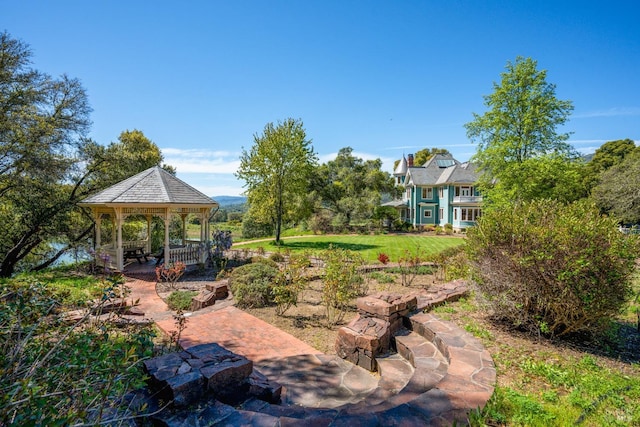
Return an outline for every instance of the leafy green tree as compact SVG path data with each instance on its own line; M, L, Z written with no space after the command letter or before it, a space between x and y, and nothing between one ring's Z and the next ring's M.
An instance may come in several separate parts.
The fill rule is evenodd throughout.
M129 151L102 146L86 138L90 125L89 115L90 109L85 91L78 80L63 76L57 79L31 68L31 52L26 44L5 33L0 33L0 143L0 226L4 232L0 234L0 277L10 277L17 268L37 268L47 266L68 249L86 241L92 230L90 218L75 207L80 200L112 183L110 177L116 178L113 170L126 163L128 169L120 168L122 178L135 172L144 162L124 161L143 153L130 151L141 148L134 143ZM50 244L54 239L63 246L54 251Z
M118 141L110 143L107 147L99 146L92 154L93 162L89 169L94 168L93 179L100 181L99 185L104 187L115 184L137 173L152 167L162 165L165 170L175 174L175 169L171 166L163 165L164 158L158 146L140 131L135 129L133 131L125 130L119 135Z
M243 147L240 166L235 176L245 181L250 213L255 218L268 218L275 227L275 243L280 245L280 238L283 222L298 219L307 211L301 209L306 195L309 178L317 161L317 157L309 140L307 140L302 121L289 118L275 125L268 122L261 135L254 134L254 144L248 153Z
M78 176L82 174L77 165L82 158L76 147L91 144L84 137L90 126L89 115L90 109L85 92L78 80L66 76L56 79L30 68L31 52L26 44L10 37L6 32L0 35L0 142L0 225L4 228L0 240L0 277L8 277L14 272L16 264L51 236L64 230L69 222L71 211L81 191Z
M630 138L622 140L608 141L596 150L591 160L587 163L585 173L585 180L587 188L590 189L597 185L601 174L612 167L619 164L629 155L640 150Z
M537 62L529 58L517 57L514 63L508 62L500 83L494 83L494 92L484 98L487 111L482 115L474 114L474 119L465 125L468 137L479 146L472 160L479 165L481 173L479 186L490 203L510 202L546 197L568 201L582 197L585 193L582 184L582 164L577 161L578 155L567 141L569 134L558 132L557 128L565 124L573 108L571 101L557 100L554 85L546 81L546 70L537 70Z
M600 176L599 183L592 191L592 196L600 208L604 211L613 214L621 221L628 223L640 223L640 193L638 190L640 187L640 151L636 150L631 154L627 155L623 161L603 172Z
M392 192L394 188L393 179L389 174L381 170L382 164L380 159L363 161L363 159L353 156L351 147L346 147L339 150L336 159L323 164L316 169L311 183L312 197L320 200L321 207L330 211L336 216L342 219L343 225L348 225L352 219L367 219L372 217L376 208L380 203L383 192Z

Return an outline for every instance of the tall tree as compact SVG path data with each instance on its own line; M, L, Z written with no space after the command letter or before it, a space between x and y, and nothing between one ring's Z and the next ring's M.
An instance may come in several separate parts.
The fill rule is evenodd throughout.
M389 174L381 170L382 164L380 159L366 161L353 155L352 147L346 147L339 150L335 160L330 161L316 168L311 184L311 190L316 199L320 199L321 207L327 209L342 219L344 225L348 225L352 219L364 219L372 217L376 208L380 203L382 193L392 192L394 188L393 179Z
M97 185L105 187L116 183L134 174L155 166L161 166L166 170L175 174L174 168L163 163L164 158L158 146L139 130L135 129L133 131L125 130L119 136L117 141L110 143L107 147L102 146L94 147L90 157L94 160L90 166L93 170L92 178L98 181Z
M482 115L473 114L474 119L465 125L468 137L479 146L472 160L480 166L480 187L491 203L508 202L546 197L568 201L584 196L581 180L582 166L577 160L578 155L568 142L569 133L558 132L558 127L565 124L573 108L571 101L556 99L555 86L546 80L547 71L537 69L537 62L529 58L518 57L514 62L508 62L500 83L494 83L494 92L483 99L488 110Z
M78 80L63 76L57 79L31 68L31 52L28 46L6 33L0 33L0 230L0 277L9 277L22 265L30 268L48 265L67 249L87 239L91 232L91 220L76 209L77 203L88 195L112 183L107 178L127 159L141 153L124 155L123 150L101 146L85 137L90 125L90 109L85 91ZM130 161L124 177L136 172L142 163ZM54 239L63 246L58 250L52 252L50 243Z
M640 223L640 193L638 190L640 187L640 150L636 150L626 156L622 162L615 165L603 172L599 177L599 184L593 188L592 195L599 207L603 210L614 215L620 220L626 223Z
M301 210L297 209L304 198L308 185L308 180L317 161L317 157L309 140L307 140L302 121L289 118L275 125L268 122L261 135L254 134L254 144L248 153L243 147L239 168L235 176L245 181L246 193L248 197L249 211L253 217L270 219L275 229L275 242L280 245L280 238L283 222L296 219L300 216Z
M78 177L81 173L79 147L89 143L84 137L90 126L89 116L90 110L85 92L78 80L64 76L56 79L31 68L31 52L27 45L5 33L0 34L0 220L3 232L0 238L0 277L7 277L14 273L16 264L27 256L43 241L60 231L59 223L66 222L78 193Z

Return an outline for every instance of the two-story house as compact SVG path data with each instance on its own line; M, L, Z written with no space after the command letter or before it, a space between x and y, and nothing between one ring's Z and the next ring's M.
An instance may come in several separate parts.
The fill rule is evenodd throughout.
M474 225L476 220L481 214L482 197L475 187L477 176L475 166L470 163L462 163L456 160L449 154L437 154L432 157L423 165L417 166L413 165L413 154L401 159L393 174L397 185L405 188L402 199L389 202L384 205L395 207L399 212L400 218L416 227L451 224L455 230L462 230Z

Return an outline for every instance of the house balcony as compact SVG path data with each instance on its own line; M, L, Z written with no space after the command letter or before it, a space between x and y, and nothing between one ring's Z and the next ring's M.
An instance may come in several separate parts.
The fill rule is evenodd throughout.
M458 204L478 204L482 203L482 196L454 196L453 201L453 203Z

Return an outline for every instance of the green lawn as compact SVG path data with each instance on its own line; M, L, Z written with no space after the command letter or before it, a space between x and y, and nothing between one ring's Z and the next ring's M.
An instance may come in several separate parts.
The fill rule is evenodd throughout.
M418 253L423 257L437 253L448 248L464 244L464 239L460 237L431 236L414 234L402 234L400 235L327 235L284 238L282 246L275 246L273 240L257 242L253 241L237 243L233 245L233 249L240 249L244 248L255 249L262 247L268 252L289 250L294 251L308 251L315 254L327 249L331 246L359 252L368 263L376 261L379 253L384 253L389 256L391 262L397 262L399 257L404 256L408 250L412 254Z

